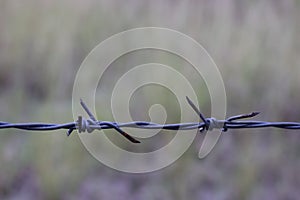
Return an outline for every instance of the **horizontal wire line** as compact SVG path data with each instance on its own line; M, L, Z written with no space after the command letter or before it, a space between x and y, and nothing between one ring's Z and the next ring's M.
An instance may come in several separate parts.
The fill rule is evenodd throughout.
M114 129L131 142L136 143L141 143L121 129L122 128L149 129L179 130L188 130L197 129L201 132L214 129L221 129L224 133L229 129L263 128L271 127L285 129L300 129L300 123L296 122L273 122L245 120L239 120L241 119L250 118L255 116L259 114L258 112L254 112L247 114L238 115L230 117L224 120L218 120L214 118L206 118L188 97L186 97L188 102L193 109L199 117L202 122L190 122L184 123L164 124L160 124L151 122L143 121L135 121L122 123L106 121L96 121L93 115L85 104L82 100L80 102L85 111L87 112L90 118L85 120L83 117L79 116L77 121L68 123L61 124L49 123L39 123L35 122L31 123L12 123L0 121L0 129L5 129L12 128L30 131L48 131L62 129L68 129L67 135L69 136L72 132L72 131L77 129L79 132L92 132L93 130L110 129Z

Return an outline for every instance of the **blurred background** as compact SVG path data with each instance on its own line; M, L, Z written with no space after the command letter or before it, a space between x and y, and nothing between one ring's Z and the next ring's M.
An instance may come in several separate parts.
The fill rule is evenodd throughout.
M173 29L189 35L203 45L217 64L222 75L226 87L228 115L246 113L255 110L263 112L257 119L268 121L300 121L300 109L299 105L300 93L300 0L274 1L245 1L231 0L191 1L116 1L29 0L25 2L18 0L1 0L0 5L0 120L11 122L33 122L37 121L59 123L72 121L72 89L76 73L87 54L99 43L114 34L133 28L147 26L155 26ZM204 137L200 135L185 154L177 162L166 168L152 173L142 174L126 174L106 167L91 156L81 143L76 133L67 138L64 130L48 132L32 132L16 130L0 130L0 199L194 199L297 199L300 194L300 135L298 130L279 130L271 129L235 130L222 135L217 145L208 157L202 160L197 158L198 150ZM139 114L146 112L151 104L159 102L166 107L168 114L167 122L178 122L179 116L178 105L170 92L146 87L143 96L143 87L136 93L136 102L143 102L143 98L148 100L145 104L132 103L130 108L134 119L148 120L147 115ZM107 75L98 89L105 93L123 71L120 67L124 62L130 67L132 58L123 61L106 71ZM210 109L209 95L203 84L198 84L200 107L208 117ZM176 58L149 51L148 61L159 56L171 65L177 63ZM112 120L110 113L99 103L99 119ZM149 141L143 150L160 147L162 145ZM123 138L115 138L126 148L133 148L130 143L123 142ZM177 67L187 75L190 71Z

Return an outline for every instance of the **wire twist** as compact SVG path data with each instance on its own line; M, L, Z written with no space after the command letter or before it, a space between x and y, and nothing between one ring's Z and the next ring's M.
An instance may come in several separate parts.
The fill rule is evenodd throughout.
M134 138L121 129L125 127L131 128L148 129L182 130L188 130L197 129L202 132L210 131L214 129L220 129L224 132L228 131L228 129L258 128L272 127L286 129L300 129L300 123L296 122L275 122L253 121L247 121L241 119L251 118L257 116L260 112L252 112L248 114L243 114L230 117L224 120L219 120L213 117L209 118L205 118L204 116L191 100L186 96L187 101L192 108L200 118L202 122L179 123L177 124L159 124L151 122L141 121L136 121L123 123L104 121L97 121L93 114L82 100L80 100L80 104L88 115L89 119L79 116L76 122L72 122L63 124L43 123L14 123L4 122L0 121L0 129L12 128L25 130L38 131L48 131L62 129L67 129L67 136L69 136L73 131L77 129L80 134L86 132L91 133L95 130L108 129L114 129L123 136L127 139L133 143L140 143L140 141Z

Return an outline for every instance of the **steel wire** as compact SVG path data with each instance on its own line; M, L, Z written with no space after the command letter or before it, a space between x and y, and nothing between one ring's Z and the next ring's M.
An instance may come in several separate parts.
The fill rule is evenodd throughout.
M101 121L97 121L84 102L81 100L81 104L84 110L86 111L90 118L86 119L81 116L79 116L77 121L73 122L60 124L50 123L40 123L36 122L28 123L12 123L0 121L0 129L5 129L12 128L30 131L49 131L61 129L66 129L68 137L74 130L78 130L79 133L84 132L91 132L95 130L108 129L114 129L123 136L130 141L134 143L139 143L141 142L134 138L121 129L124 128L153 129L176 130L188 130L197 129L201 132L216 129L221 129L224 133L230 129L262 128L273 127L273 128L290 129L300 129L300 123L296 122L269 122L265 121L243 120L241 119L251 118L259 114L259 112L254 112L247 114L243 114L230 117L224 120L218 120L214 118L205 118L204 116L191 100L187 97L186 97L189 104L199 117L201 121L199 122L178 123L170 124L160 124L151 122L143 121L137 121L118 123L120 122Z

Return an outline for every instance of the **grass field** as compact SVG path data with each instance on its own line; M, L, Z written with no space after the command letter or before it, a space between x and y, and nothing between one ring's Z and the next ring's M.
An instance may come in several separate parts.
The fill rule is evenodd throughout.
M131 0L126 2L113 0L111 1L29 0L25 2L18 0L1 0L0 5L0 121L25 122L37 121L59 123L72 121L72 91L75 77L80 65L89 52L99 43L114 34L133 28L148 26L164 27L176 30L188 35L204 46L216 63L222 75L226 89L228 115L259 111L263 112L257 119L268 121L300 121L300 38L300 0L276 1L240 1L236 0L190 1L145 1ZM210 199L295 199L299 198L300 178L300 136L299 131L268 129L235 130L223 135L211 154L203 160L198 159L197 154L203 137L199 136L188 150L177 162L166 168L152 173L142 174L126 174L106 167L91 156L81 143L79 137L75 134L67 138L63 130L48 132L30 132L9 129L0 131L0 199L121 199ZM179 120L178 104L167 90L144 88L147 92L142 93L142 88L137 94L138 101L130 106L136 119L148 119L145 113L150 105L158 102L166 106L169 122L175 122ZM180 67L180 60L162 52L145 51L143 55L136 54L122 60L113 67L99 85L99 90L104 92L103 98L107 98L105 91L110 90L118 77L124 72L122 65L130 66L138 62L159 58L183 73L188 74L192 72ZM196 86L201 109L209 116L210 104L206 88L200 80ZM111 114L101 102L102 93L98 93L97 112L99 119L112 120ZM131 144L124 142L122 138L113 138L126 148L132 148ZM152 149L158 144L148 141L142 150ZM170 133L165 139L170 139Z

